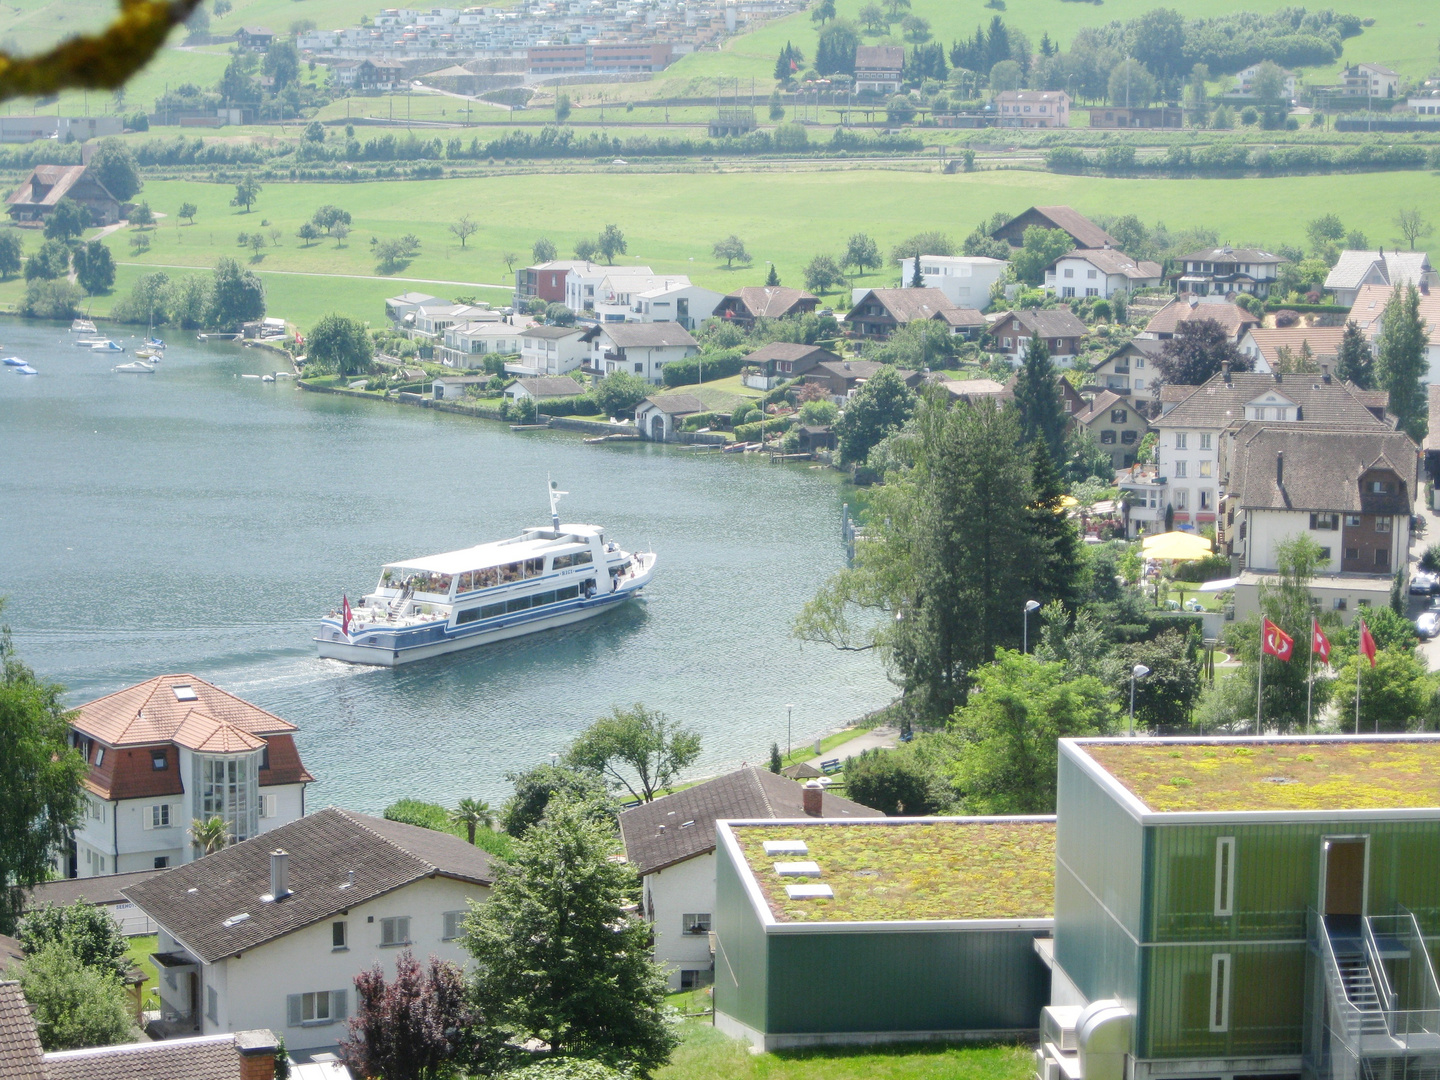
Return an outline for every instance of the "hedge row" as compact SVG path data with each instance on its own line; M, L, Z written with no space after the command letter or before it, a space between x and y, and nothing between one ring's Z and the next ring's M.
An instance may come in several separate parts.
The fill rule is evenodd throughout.
M713 379L730 377L739 373L743 367L744 349L739 348L668 362L663 366L662 377L666 387L699 384L702 364L705 373Z
M594 398L587 394L567 397L545 399L537 403L537 411L553 416L582 415L598 415L602 410Z
M1046 152L1046 169L1069 173L1098 172L1108 175L1149 175L1168 176L1266 174L1270 175L1431 168L1440 168L1440 151L1417 145L1385 146L1373 144L1337 146L1301 145L1251 148L1230 144L1215 144L1199 147L1171 146L1164 155L1138 160L1133 146L1126 144L1109 146L1092 155L1076 147L1060 146Z

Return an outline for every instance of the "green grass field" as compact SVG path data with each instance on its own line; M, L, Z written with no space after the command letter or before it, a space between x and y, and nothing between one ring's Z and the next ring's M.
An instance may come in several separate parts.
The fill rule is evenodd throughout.
M624 229L630 250L621 262L644 262L660 272L683 273L720 292L761 283L772 259L784 283L801 285L803 266L817 253L839 253L851 233L869 232L884 250L917 231L938 228L958 238L996 211L1016 213L1033 204L1067 203L1089 214L1128 212L1176 228L1202 224L1216 229L1223 243L1304 243L1304 221L1331 211L1378 242L1394 243L1392 217L1399 206L1434 206L1440 182L1431 172L1405 172L1266 179L1177 180L1077 177L1039 172L999 171L950 176L857 168L801 173L683 173L656 179L633 173L593 174L579 180L585 197L577 197L576 177L540 175L430 181L267 185L250 215L228 206L232 187L189 181L151 181L142 192L154 209L173 215L152 232L151 251L132 258L124 230L108 240L122 266L117 295L141 268L210 267L222 255L238 258L266 276L272 311L306 326L331 309L379 323L384 296L414 288L444 297L472 293L496 303L506 301L511 278L500 256L513 251L524 265L536 237L549 236L564 256L580 236L593 236L610 220ZM318 207L329 202L351 211L355 226L343 248L328 239L305 248L293 233ZM376 274L369 238L398 236L408 231L422 239L421 252L406 269L388 277ZM728 271L711 256L711 244L733 232L745 240L756 263ZM259 263L236 244L237 233L281 230L281 246L268 248ZM463 251L445 227L463 213L472 214L482 225ZM195 226L176 226L173 214L185 199L200 206ZM23 291L23 282L0 284L0 302L11 307ZM864 286L889 284L895 271L888 269L856 279ZM506 289L428 284L435 281L492 284ZM278 271L363 278L284 276ZM100 297L92 310L108 312L109 299ZM39 235L26 233L27 245L38 246Z
M682 1041L668 1065L656 1071L655 1080L1024 1080L1034 1072L1031 1052L1019 1046L966 1046L913 1044L884 1047L861 1047L751 1054L742 1043L728 1038L704 1021L685 1021L682 1030Z

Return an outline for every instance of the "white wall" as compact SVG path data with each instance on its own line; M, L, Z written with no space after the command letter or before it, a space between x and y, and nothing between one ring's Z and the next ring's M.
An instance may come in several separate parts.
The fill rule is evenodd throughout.
M1245 547L1246 556L1245 569L1272 569L1276 567L1277 545L1298 535L1305 535L1322 547L1331 549L1331 560L1317 564L1317 570L1322 573L1336 573L1340 570L1342 554L1343 518L1341 530L1310 530L1308 512L1269 510L1245 511L1246 532Z
M345 989L347 1011L353 1015L355 1003L354 977L379 961L389 978L394 978L396 957L407 947L422 964L433 955L466 966L470 959L458 940L442 940L444 912L466 910L468 899L485 900L488 888L440 877L424 879L248 951L203 967L203 985L217 989L219 1021L203 1020L203 1035L267 1027L284 1037L290 1050L334 1046L347 1030L343 1017L335 1017L332 1022L291 1027L286 1003L289 995ZM411 943L407 946L380 946L382 917L409 916ZM347 922L348 948L332 949L332 922ZM161 979L162 995L172 993ZM205 1008L207 995L202 988L201 1007ZM184 978L177 980L183 994Z
M684 935L682 915L704 913L713 916L716 896L715 871L716 858L713 851L644 876L647 899L646 911L652 915L655 959L671 966L670 983L672 991L680 988L680 970L685 969L711 969L708 934Z
M594 341L591 362L592 367L607 374L617 371L623 371L645 379L657 385L661 384L663 364L696 354L698 350L690 346L646 347L626 346L624 360L604 360L604 352L615 348L603 331Z
M1004 261L977 257L926 258L922 256L922 280L925 286L940 289L954 304L983 311L989 305L993 285L1004 273L1007 265ZM914 258L900 261L902 286L908 286L914 275ZM855 289L852 304L869 289ZM935 273L926 272L927 267L935 269Z
M1179 513L1188 513L1193 524L1197 513L1218 514L1218 494L1220 486L1218 452L1220 437L1218 430L1187 429L1182 432L1172 429L1159 429L1157 447L1158 475L1169 479L1165 499ZM1200 494L1202 490L1211 492L1208 509L1200 510ZM1177 434L1183 434L1186 445L1182 448L1177 447ZM1186 506L1180 505L1179 491L1184 491ZM1185 475L1181 477L1179 467L1183 462ZM1207 464L1211 476L1202 475ZM1209 446L1205 445L1207 435Z

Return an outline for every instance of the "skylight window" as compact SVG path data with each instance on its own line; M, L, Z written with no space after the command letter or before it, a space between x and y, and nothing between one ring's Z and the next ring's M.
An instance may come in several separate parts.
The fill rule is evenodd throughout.
M227 928L231 928L249 919L250 917L249 913L240 913L224 920L223 925Z
M177 702L198 701L198 696L192 686L188 684L178 684L171 687Z

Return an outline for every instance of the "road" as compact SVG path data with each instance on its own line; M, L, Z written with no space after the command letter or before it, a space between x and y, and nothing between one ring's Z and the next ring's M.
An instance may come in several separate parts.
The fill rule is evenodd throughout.
M1429 545L1440 540L1440 516L1424 504L1423 492L1415 504L1415 515L1425 523L1425 529L1418 533L1412 532L1410 555L1410 568L1412 572L1416 569L1419 560ZM1422 641L1419 648L1430 670L1440 670L1440 637ZM1431 598L1411 595L1409 599L1409 614L1412 619L1431 603Z
M331 274L270 269L262 267L248 267L257 273L384 282L397 282L442 285L504 290L512 293L515 286L497 284L387 276L347 274ZM141 267L148 269L181 269L199 271L211 271L213 267L199 265L144 263L117 261L117 265Z

